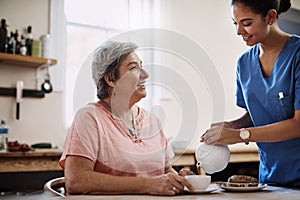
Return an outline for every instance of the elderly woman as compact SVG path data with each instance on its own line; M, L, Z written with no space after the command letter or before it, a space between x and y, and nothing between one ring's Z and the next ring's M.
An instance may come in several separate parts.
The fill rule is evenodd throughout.
M65 149L59 163L64 169L68 194L140 194L163 195L174 195L180 193L185 186L193 191L192 187L182 175L189 173L188 171L180 171L179 175L172 168L170 162L174 154L168 146L168 142L163 134L161 125L158 119L147 111L134 104L146 96L145 82L149 75L142 67L142 62L134 51L138 47L132 43L110 42L96 49L92 66L93 78L97 87L98 102L89 104L78 111L69 130L65 143Z

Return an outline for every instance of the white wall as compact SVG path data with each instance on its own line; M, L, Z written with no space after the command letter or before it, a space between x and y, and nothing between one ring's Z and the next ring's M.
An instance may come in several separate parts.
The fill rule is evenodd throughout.
M294 8L298 10L300 10L300 1L298 0L291 0L292 8Z
M50 142L54 145L62 145L65 137L63 98L63 94L60 92L52 92L54 93L47 94L45 98L25 98L21 104L20 120L15 120L15 98L11 97L6 97L0 96L0 119L6 118L10 127L9 140L18 140L31 144L39 142ZM23 33L23 30L30 24L33 28L34 39L39 39L40 36L49 32L49 0L28 0L24 1L20 0L0 0L0 18L5 18L9 25L9 30L15 31L18 28L19 33ZM17 80L23 80L26 89L36 89L36 71L33 69L10 65L4 65L0 64L0 87L15 87ZM43 78L41 73L40 79Z
M217 92L226 94L223 98L216 100L225 105L225 113L217 117L218 120L230 119L238 117L243 111L235 106L235 73L236 61L239 55L248 48L236 34L231 18L231 13L229 1L215 1L193 0L179 1L181 0L171 0L169 3L166 28L180 33L190 38L204 50L212 61L218 74L203 78L216 79L220 77L224 89ZM191 138L190 133L193 137L191 147L198 143L200 135L208 128L213 121L212 117L213 113L211 92L205 85L204 81L193 79L187 79L193 88L194 94L197 97L199 113L199 127L195 133L188 132L189 130L178 133L176 140L184 140L184 138ZM169 104L166 107L173 117L180 113L175 114L176 106L175 99L169 99L167 102L163 100L162 104ZM177 59L173 63L175 68L183 73L185 69L189 69L188 64L185 64ZM177 132L175 124L182 123L173 119L172 125L166 127L166 134L171 135ZM191 50L190 54L194 54Z

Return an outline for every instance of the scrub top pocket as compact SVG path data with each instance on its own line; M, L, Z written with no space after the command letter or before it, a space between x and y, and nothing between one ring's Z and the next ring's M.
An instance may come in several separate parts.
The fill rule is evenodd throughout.
M283 94L280 99L279 94L277 94L271 95L272 109L273 110L276 121L280 121L291 118L294 116L294 96L292 95L287 95L283 93L281 94Z

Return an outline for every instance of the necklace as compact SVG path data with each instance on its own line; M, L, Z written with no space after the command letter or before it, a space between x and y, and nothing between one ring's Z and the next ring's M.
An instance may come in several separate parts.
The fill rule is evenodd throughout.
M102 100L100 101L99 102L114 115L124 123L126 127L127 131L130 135L131 137L135 137L136 140L137 138L137 136L134 119L134 114L132 110L131 111L132 120L131 118L132 128L129 128L123 119L121 118L116 114L115 114L111 108L111 106L106 102Z
M126 127L128 130L131 136L136 136L137 135L136 132L134 119L134 115L133 110L131 110L132 120L131 119L132 127L133 128L130 128L126 126Z

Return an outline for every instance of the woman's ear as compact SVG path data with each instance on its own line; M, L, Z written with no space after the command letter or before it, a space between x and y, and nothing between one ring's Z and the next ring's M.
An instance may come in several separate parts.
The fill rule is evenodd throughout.
M108 86L109 85L110 87L114 87L115 86L115 82L110 76L106 75L105 74L104 79Z
M268 12L267 17L267 21L269 25L271 25L276 22L277 18L277 11L274 9L270 9Z

